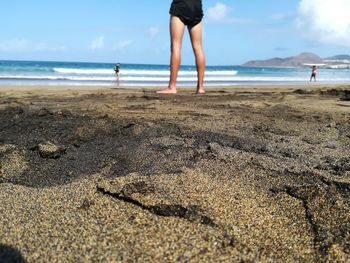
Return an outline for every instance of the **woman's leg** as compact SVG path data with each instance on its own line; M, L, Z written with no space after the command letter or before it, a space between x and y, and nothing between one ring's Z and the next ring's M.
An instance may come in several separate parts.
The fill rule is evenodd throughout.
M170 20L170 24L171 46L171 51L170 74L170 78L168 88L164 90L156 92L159 93L177 93L176 86L178 73L180 64L181 64L181 53L182 43L185 26L181 20L177 17L173 16L171 16Z
M203 90L204 77L205 73L206 61L204 52L202 44L202 22L189 29L190 36L193 50L195 55L196 60L197 74L198 79L197 86L197 93L205 93L204 88Z

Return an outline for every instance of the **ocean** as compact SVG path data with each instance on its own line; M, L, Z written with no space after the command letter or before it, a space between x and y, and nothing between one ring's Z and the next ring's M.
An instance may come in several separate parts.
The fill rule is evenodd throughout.
M118 82L113 70L114 64L108 63L55 62L27 61L0 61L0 86L9 85L81 85L126 86L166 86L169 78L169 65L128 64L121 62L121 70ZM310 77L310 68L258 68L235 66L207 66L205 81L205 86L224 86L247 85L296 84L304 84L308 82ZM350 82L350 69L318 69L318 82L325 83L346 83ZM179 73L178 82L178 86L196 86L196 68L193 66L182 66Z

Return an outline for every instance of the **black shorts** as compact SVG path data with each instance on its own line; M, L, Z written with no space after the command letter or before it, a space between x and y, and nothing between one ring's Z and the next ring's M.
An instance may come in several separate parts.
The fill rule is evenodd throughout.
M185 25L189 27L193 27L200 23L202 20L203 16L202 1L200 0L173 0L169 13L174 16L178 17Z

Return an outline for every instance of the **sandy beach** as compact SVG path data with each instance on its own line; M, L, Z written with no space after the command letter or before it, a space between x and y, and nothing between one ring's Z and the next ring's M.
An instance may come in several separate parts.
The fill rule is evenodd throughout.
M0 262L9 262L350 262L350 85L302 85L296 86L209 87L206 95L194 95L192 89L181 89L178 95L156 95L153 88L114 89L103 87L46 87L40 86L0 87Z

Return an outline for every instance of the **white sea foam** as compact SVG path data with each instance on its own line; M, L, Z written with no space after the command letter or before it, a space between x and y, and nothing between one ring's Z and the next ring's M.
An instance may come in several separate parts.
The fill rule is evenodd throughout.
M62 68L53 68L54 72L68 74L92 75L106 75L115 74L114 70L110 69L84 69ZM120 73L121 76L128 76L130 75L135 76L139 75L144 76L169 76L169 70L122 70ZM206 71L205 75L212 76L233 76L238 74L238 71L232 70L218 70L214 71ZM178 76L196 76L198 72L194 71L180 71Z
M73 76L69 75L65 76L45 75L0 75L0 79L7 80L50 80L54 81L57 80L61 80L89 82L114 82L117 80L116 77L100 76ZM302 82L307 80L307 78L301 77L274 77L270 76L266 77L262 76L256 77L250 76L240 77L236 76L230 77L210 76L205 78L205 82L225 83L244 82ZM166 77L158 76L160 77L148 76L120 76L119 81L127 83L134 82L147 84L148 83L167 82L169 79ZM350 81L350 78L333 78L321 77L318 81L334 81L339 82L341 81L346 82ZM190 76L180 76L178 79L179 82L196 82L198 78Z
M2 62L0 65L0 85L11 83L19 83L19 85L34 84L54 85L58 84L63 85L116 85L117 81L113 68L113 64L78 63L48 62ZM211 86L240 85L252 84L253 85L265 84L294 83L305 83L309 80L310 72L308 68L302 69L295 69L271 68L267 69L221 66L208 66L206 70L205 79L205 85ZM169 79L169 67L160 65L128 65L126 64L122 66L119 81L120 86L167 86ZM350 82L349 70L336 69L320 69L318 76L318 82L341 83L345 83ZM179 73L178 82L178 86L195 86L197 82L197 73L195 67L183 67Z
M113 81L117 79L114 77L87 77L67 76L48 76L20 75L9 75L7 76L0 76L0 79L13 79L32 80L64 80L83 81Z
M54 68L53 71L58 73L71 74L90 74L88 75L95 74L115 74L113 69L82 69L64 68Z

